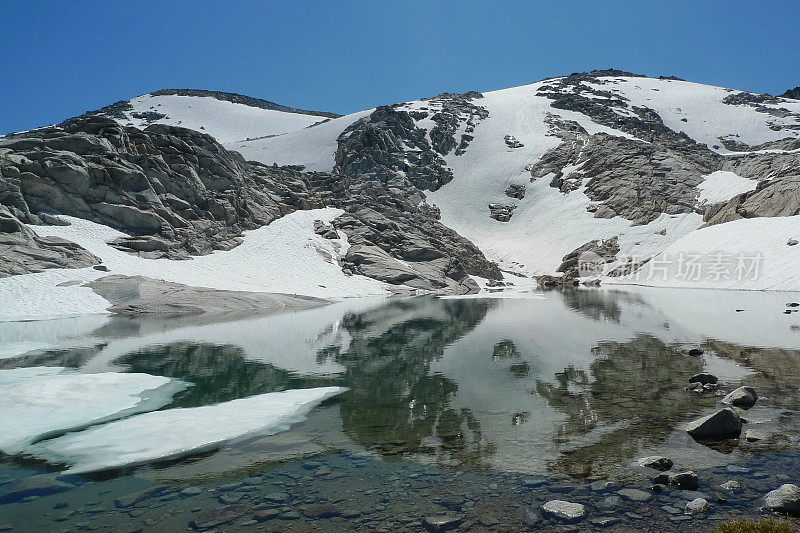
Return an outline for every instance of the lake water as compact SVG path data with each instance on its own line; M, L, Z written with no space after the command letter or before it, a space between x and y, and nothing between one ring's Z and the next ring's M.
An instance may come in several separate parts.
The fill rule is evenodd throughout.
M800 315L786 304L800 301L799 294L719 291L598 288L515 294L507 298L414 298L347 301L315 309L273 315L162 319L97 316L38 322L0 323L0 369L65 366L83 373L132 372L163 376L194 384L177 393L164 410L212 405L275 391L336 385L349 390L322 403L287 431L238 439L187 457L82 476L60 476L71 465L22 455L0 456L0 525L14 525L13 531L141 530L174 531L190 527L219 530L422 530L424 517L446 514L460 530L511 531L562 524L537 512L543 502L556 499L583 503L589 514L578 523L582 529L625 530L653 527L678 531L711 529L719 519L759 514L759 497L786 482L800 483ZM737 440L700 444L685 434L686 422L720 408L721 395L742 384L753 385L760 395L757 405L743 414L760 441ZM674 472L694 470L700 477L699 492L669 488L657 493L651 489L654 472L637 466L638 457L663 454L675 461ZM720 378L719 391L687 391L689 376L705 371ZM683 505L699 495L708 498L712 512L697 519L684 515ZM622 487L643 489L642 502L616 494ZM742 483L740 490L726 491L718 486L730 479ZM149 445L159 442L159 428L148 434ZM702 348L702 356L688 355L689 348Z

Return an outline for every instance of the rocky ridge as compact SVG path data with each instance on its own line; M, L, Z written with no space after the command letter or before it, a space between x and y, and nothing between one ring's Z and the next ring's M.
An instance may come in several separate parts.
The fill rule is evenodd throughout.
M130 235L111 244L146 258L182 259L238 246L242 231L257 228L295 210L334 206L348 211L334 224L352 239L344 268L392 283L434 291L466 292L478 289L466 273L498 278L499 272L476 247L439 223L437 211L425 203L418 187L409 179L398 181L393 168L385 180L377 161L391 153L375 151L376 158L361 167L366 171L359 174L348 160L349 143L343 139L340 149L342 165L332 173L305 173L295 167L272 167L244 160L237 152L229 152L208 135L176 126L152 125L143 130L125 127L108 118L90 117L76 121L65 128L52 128L0 138L0 201L14 220L31 225L53 222L53 214L76 216L113 227ZM0 269L5 275L41 270L48 263L34 264L3 258ZM89 256L83 255L70 266L85 266ZM368 130L349 137L372 138Z

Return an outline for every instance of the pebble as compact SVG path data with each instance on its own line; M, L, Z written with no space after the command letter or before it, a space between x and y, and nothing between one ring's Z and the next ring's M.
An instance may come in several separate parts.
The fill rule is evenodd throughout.
M429 531L435 532L448 531L457 528L463 521L464 517L460 515L453 515L447 514L445 515L433 515L424 517L422 521L423 527Z

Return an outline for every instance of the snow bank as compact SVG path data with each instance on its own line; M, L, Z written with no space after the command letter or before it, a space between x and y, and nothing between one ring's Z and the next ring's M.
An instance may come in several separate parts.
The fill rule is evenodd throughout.
M192 286L227 290L295 294L332 299L369 295L387 295L381 282L362 276L346 276L337 261L349 248L345 235L336 240L326 239L314 233L313 222L318 219L328 223L343 212L339 209L325 208L291 213L259 229L245 232L242 244L231 250L218 252L184 261L164 259L144 259L111 247L108 243L124 234L107 226L72 217L62 217L71 222L71 226L37 226L32 228L40 235L61 237L77 243L102 259L109 272L100 272L90 268L49 270L41 273L16 276L0 279L0 320L36 319L79 314L104 313L111 304L81 284L109 274L139 275Z
M791 239L800 239L800 216L743 219L703 228L682 237L668 247L636 273L629 276L603 280L609 284L640 284L650 286L766 290L800 290L800 272L797 267L800 256L800 246L790 246L786 243Z
M748 105L731 105L723 103L723 99L738 92L730 89L683 81L633 77L600 78L606 83L585 83L593 88L614 92L630 100L629 105L646 106L657 112L666 126L675 131L683 132L693 139L722 154L732 153L721 146L719 137L728 137L752 146L792 136L800 136L800 132L787 129L780 131L770 129L770 122L781 125L796 124L796 120L790 117L783 119L761 112ZM784 107L795 113L800 113L800 103L787 100L776 106L767 103L765 107Z
M35 367L0 371L0 450L9 454L19 453L29 444L52 435L82 428L129 415L159 408L169 403L174 394L187 387L186 383L159 376L131 373L114 373L84 374L68 371L59 367Z
M716 171L704 177L704 181L697 186L700 192L697 200L699 204L712 204L729 200L739 194L755 190L758 183L756 180L747 179L729 171Z
M270 110L222 100L212 97L169 95L154 96L147 94L130 100L133 110L125 112L126 119L115 119L122 124L143 128L152 123L173 125L192 129L212 135L220 144L246 139L280 134L303 129L326 118L319 116ZM135 118L133 114L155 112L167 115L167 117L150 122L143 118Z
M253 160L270 165L274 163L281 165L295 164L304 165L307 171L323 171L330 172L334 166L334 156L338 146L337 141L340 134L355 121L372 113L374 108L337 118L316 126L275 137L225 144L226 149L240 152L248 160Z
M565 195L549 185L550 180L547 176L530 183L530 174L524 166L536 161L548 150L558 145L560 140L547 134L549 128L544 121L547 113L559 114L563 119L576 121L590 133L603 133L630 138L626 133L599 125L583 114L552 108L548 98L536 96L541 83L486 93L476 104L489 109L489 117L476 125L473 141L462 156L451 154L446 158L454 173L454 179L435 192L427 194L428 201L440 207L443 223L476 244L490 260L497 261L502 269L529 276L553 273L561 263L564 256L591 239L604 239L618 235L621 250L636 250L637 254L656 253L682 235L694 230L702 224L702 218L695 214L672 216L665 215L645 226L632 226L630 221L619 217L608 219L595 218L586 208L593 203L580 189ZM517 206L510 221L504 223L489 218L489 203L513 203ZM510 184L526 185L525 199L515 201L504 194ZM504 135L512 135L525 146L517 149L506 148Z
M303 420L309 411L321 402L346 390L340 387L324 387L309 389L298 389L264 394L210 406L166 410L146 413L40 443L27 449L34 455L47 460L71 465L69 472L84 473L143 464L153 461L180 457L189 453L214 449L224 442L255 435L268 435L287 430L293 424Z

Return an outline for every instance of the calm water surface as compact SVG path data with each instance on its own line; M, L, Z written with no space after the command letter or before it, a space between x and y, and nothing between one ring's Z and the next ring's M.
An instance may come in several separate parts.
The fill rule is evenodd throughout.
M89 476L61 476L55 489L19 491L31 478L54 481L65 467L21 456L0 456L0 525L14 525L13 531L139 530L172 532L190 527L220 530L421 530L424 516L445 513L461 520L460 529L509 531L560 525L538 516L537 508L549 498L583 502L589 510L582 529L625 530L651 528L680 531L710 529L718 519L759 513L759 497L785 482L800 482L800 313L784 313L787 303L800 302L799 294L655 289L616 290L602 288L525 295L521 298L422 298L348 301L313 310L256 317L133 319L100 316L41 322L0 323L0 341L7 346L0 367L65 366L84 372L139 372L175 378L195 384L178 394L165 409L209 405L268 392L331 385L347 386L349 391L320 405L287 432L229 443L214 451L158 464ZM763 439L703 444L691 440L683 429L687 421L720 407L718 392L687 392L688 378L703 370L719 376L721 393L746 383L759 390L759 403L744 415ZM637 467L637 458L657 454L671 457L677 471L693 469L700 475L700 491L651 491L653 472ZM688 523L682 505L699 495L712 502L712 513ZM646 490L648 501L634 501L615 495L622 486ZM743 489L727 493L717 486L728 480L740 481ZM696 346L705 351L699 358L685 353ZM14 349L28 353L9 358ZM142 490L137 497L116 499Z

